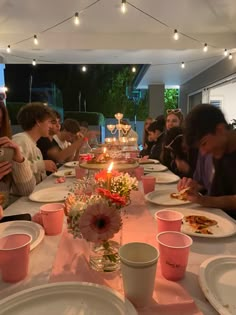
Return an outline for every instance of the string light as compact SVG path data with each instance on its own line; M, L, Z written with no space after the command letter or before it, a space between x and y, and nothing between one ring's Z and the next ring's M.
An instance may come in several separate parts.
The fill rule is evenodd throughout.
M131 70L134 74L136 71L136 67L133 66Z
M38 45L39 42L38 41L37 35L34 35L34 44L37 45Z
M185 63L183 61L181 64L181 68L184 69L185 67Z
M32 65L35 66L36 66L36 59L33 59L32 61Z
M228 50L226 49L224 49L224 56L228 56Z
M206 52L208 51L208 46L206 42L204 45L203 51Z
M127 5L126 0L122 0L121 9L121 11L124 15L126 13L127 9Z
M83 71L81 72L86 72L87 71L87 67L86 66L82 66L81 70Z
M74 16L74 21L75 25L79 25L80 23L79 17L79 13L77 11Z
M39 34L44 33L65 23L70 20L74 18L74 22L76 25L80 24L79 15L78 11L75 14L62 20L51 26L45 29L38 32ZM172 27L164 22L132 4L132 3L128 2L129 5L140 12L145 15L166 27L170 29L172 29ZM182 32L178 33L177 29L174 29L174 34L173 36L175 40L179 40L179 34L180 34L191 40L193 40L199 43L203 43L199 39L192 37L187 34L183 33ZM94 0L93 2L81 10L80 11L80 12L85 11L91 7L95 5L102 0ZM121 10L124 14L127 10L127 0L122 0L121 9ZM25 38L17 42L12 44L13 46L32 39L32 35L31 37ZM228 56L229 60L233 59L233 57L231 53L229 54L227 49L224 49L224 56ZM38 43L38 40L37 35L34 35L33 37L35 45L39 44ZM7 53L11 53L11 47L9 44L6 49ZM203 49L205 53L208 49L208 45L205 43ZM27 58L22 56L16 56L15 54L15 57L31 60L31 58ZM84 65L84 67L82 67L82 71L86 73L87 69ZM183 61L180 67L185 68L185 65ZM32 64L36 65L36 61L35 58L32 62ZM216 48L220 48L213 45L209 45L211 47ZM132 71L133 73L133 69L132 67Z
M179 38L179 34L176 28L174 31L173 39L174 38L176 40L180 39Z

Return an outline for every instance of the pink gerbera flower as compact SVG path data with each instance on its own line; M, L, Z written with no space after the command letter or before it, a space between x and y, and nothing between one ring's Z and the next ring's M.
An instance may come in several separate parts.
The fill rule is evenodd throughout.
M113 237L115 233L119 232L121 225L121 217L119 212L114 207L110 207L106 204L100 201L99 203L96 203L87 207L86 211L81 215L79 223L79 228L82 235L86 240L94 242L104 241L109 239Z

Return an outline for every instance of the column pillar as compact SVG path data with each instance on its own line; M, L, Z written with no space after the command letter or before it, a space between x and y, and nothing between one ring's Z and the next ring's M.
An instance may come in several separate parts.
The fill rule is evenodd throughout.
M155 84L153 85L149 85L148 94L149 112L149 116L155 119L157 116L165 114L164 113L164 108L165 110L164 101L164 92L165 88L164 84Z

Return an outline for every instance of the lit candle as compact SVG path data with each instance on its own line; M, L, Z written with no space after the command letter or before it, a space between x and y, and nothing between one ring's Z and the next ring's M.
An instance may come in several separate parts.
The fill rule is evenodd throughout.
M111 182L112 172L111 174L113 166L113 162L111 162L107 170L107 189L110 190L111 186Z
M106 154L106 150L107 150L105 146L103 149L104 156Z

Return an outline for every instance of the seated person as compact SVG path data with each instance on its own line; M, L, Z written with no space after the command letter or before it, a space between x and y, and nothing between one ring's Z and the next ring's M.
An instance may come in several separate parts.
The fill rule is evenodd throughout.
M60 131L57 132L57 134L53 135L53 140L56 145L62 150L69 147L76 139L77 137L77 133L81 132L80 131L80 126L77 120L71 119L68 118L67 120L66 118L62 125Z
M169 130L174 127L182 127L183 123L183 115L181 111L181 109L168 109L166 112L166 130Z
M196 157L195 159L193 155L195 150L188 150L184 144L183 131L181 127L173 127L167 131L164 137L162 151L160 161L169 168L172 172L181 177L186 176L192 176L193 172L195 168L195 163Z
M89 144L91 148L95 148L99 145L98 144L97 136L101 134L100 133L99 131L93 131L89 132L91 133L88 143ZM79 122L80 126L80 131L86 138L89 131L89 126L87 121L83 121Z
M198 194L196 191L189 191L188 195L188 199L205 207L221 208L234 218L236 218L236 135L236 130L230 130L225 118L220 109L210 104L201 104L196 106L195 106L187 116L185 121L186 129L186 140L188 145L193 145L197 146L202 154L212 154L215 171L210 191L210 196Z
M160 160L160 157L162 149L162 145L164 137L165 120L163 119L161 120L160 120L152 122L148 128L149 137L151 137L149 139L154 142L154 143L150 151L150 155L148 156L151 160L152 159Z
M150 153L151 148L153 144L153 141L150 141L150 137L148 133L148 128L153 121L154 120L150 117L147 117L144 123L143 136L143 140L142 144L143 148L140 154L141 157L149 155Z
M37 142L37 146L41 151L44 159L52 159L56 163L63 163L66 161L70 161L74 159L76 153L80 148L83 142L83 135L79 134L77 137L78 125L77 121L73 120L65 120L64 124L67 128L67 131L63 133L63 136L60 135L60 114L53 110L55 117L51 121L51 126L49 130L49 137L41 137ZM62 150L59 145L55 142L53 136L57 135L66 141L66 139L71 140L71 138L64 136L67 132L74 134L75 132L75 140L72 144ZM71 127L67 127L68 121L70 126Z
M31 168L36 180L37 184L43 180L46 176L46 171L54 172L58 169L55 164L52 160L44 160L41 152L36 145L37 142L40 137L47 137L49 133L49 129L51 125L51 119L54 118L53 114L50 108L42 103L34 102L36 103L30 103L26 105L21 108L18 114L18 121L24 131L13 136L13 141L19 145L22 153L25 158L30 162Z
M177 186L177 187L179 191L188 187L197 192L201 192L203 194L210 194L211 185L214 175L214 168L211 154L207 154L203 155L199 152L197 160L196 168L193 174L193 178L183 177L179 182Z
M127 133L123 132L121 132L122 136L127 138L128 139L132 139L130 138L136 139L135 141L137 146L138 142L138 135L136 131L132 129L132 125L131 127ZM123 119L120 121L121 125L130 125L128 121L124 119Z

